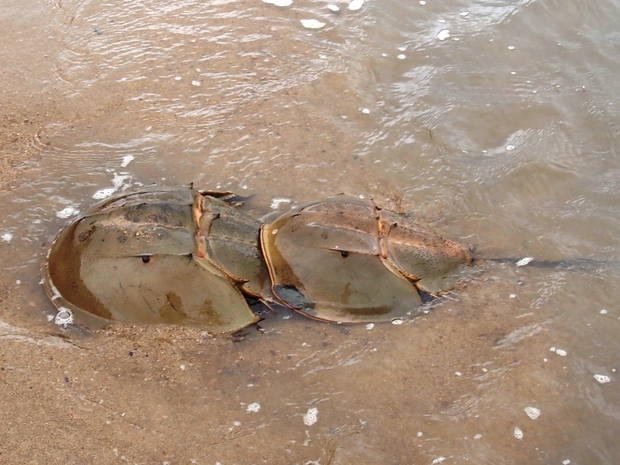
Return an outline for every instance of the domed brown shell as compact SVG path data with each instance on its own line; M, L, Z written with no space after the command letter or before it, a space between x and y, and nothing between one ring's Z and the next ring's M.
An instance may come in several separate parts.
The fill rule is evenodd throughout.
M435 292L445 289L454 284L460 266L471 263L471 254L466 247L437 235L417 225L405 216L382 210L371 201L341 195L317 202L308 203L290 211L261 229L261 243L272 281L274 295L290 307L316 319L341 322L370 322L387 321L413 313L420 307L428 291Z
M238 214L234 207L214 196L225 197L227 193L204 193L187 188L153 188L108 199L61 231L54 241L43 268L44 286L53 303L60 309L65 308L85 314L89 319L130 323L199 325L214 332L232 332L257 322L258 318L249 308L239 287L206 256L197 253L198 220L196 204L208 203L211 198L220 210L230 209ZM248 219L257 231L259 226Z

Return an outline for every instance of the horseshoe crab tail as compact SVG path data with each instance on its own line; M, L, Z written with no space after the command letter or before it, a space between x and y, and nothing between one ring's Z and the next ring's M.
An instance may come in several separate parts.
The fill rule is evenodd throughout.
M577 258L558 260L541 260L531 257L495 257L489 258L485 257L475 258L475 262L488 262L512 264L518 267L528 266L531 267L549 269L579 269L592 270L601 268L616 264L620 264L620 260L611 260L591 258Z

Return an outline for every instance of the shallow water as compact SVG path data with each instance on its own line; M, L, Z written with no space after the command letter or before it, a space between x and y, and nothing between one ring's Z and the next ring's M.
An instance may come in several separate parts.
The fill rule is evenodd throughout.
M24 101L45 120L28 145L36 152L19 182L0 192L2 285L21 305L4 307L0 313L4 386L13 403L3 406L7 431L3 455L15 464L50 456L79 463L97 457L100 463L219 463L570 464L614 464L620 451L619 331L620 326L618 246L620 157L618 153L620 5L617 1L366 1L358 11L341 2L336 14L324 2L296 1L287 8L255 1L111 2L95 1L43 1L30 7L5 2L0 18L7 47L0 53L3 106ZM374 197L380 205L414 214L449 237L471 244L482 257L515 257L514 262L485 262L466 288L425 315L400 325L346 326L323 324L280 310L266 315L262 332L249 330L242 343L211 339L195 329L114 327L91 335L56 327L47 319L56 313L39 286L39 268L51 239L68 220L106 195L153 183L188 184L246 194L257 215L340 192ZM515 266L516 259L529 256L548 261L591 259L567 268ZM300 19L316 19L326 24L320 29L304 28ZM26 401L22 387L29 383L36 401ZM526 414L527 406L541 410L536 420ZM36 439L60 434L65 443ZM603 384L594 375L608 376Z

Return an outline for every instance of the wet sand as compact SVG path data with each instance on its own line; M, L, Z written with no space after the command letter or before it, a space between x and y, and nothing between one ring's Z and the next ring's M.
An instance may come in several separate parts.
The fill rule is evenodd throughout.
M290 26L284 12L241 2L240 11L257 9L271 29L258 22L247 34L273 33L268 65L250 54L264 58L262 47L229 41L243 59L241 74L248 72L261 98L248 98L231 71L229 86L239 105L228 108L226 95L214 91L206 108L224 110L209 116L194 107L193 87L179 92L172 79L145 87L168 98L149 103L135 98L143 92L141 80L121 87L122 69L105 49L100 57L92 41L101 37L115 53L115 40L100 26L127 13L88 2L47 2L27 8L6 7L0 28L13 45L1 50L0 193L3 231L12 231L13 239L0 242L4 272L0 280L0 463L290 464L613 464L620 453L620 399L615 370L619 365L617 287L608 283L618 273L608 268L564 271L482 262L477 276L442 304L402 325L350 326L318 323L281 308L267 314L259 329L248 328L243 339L213 338L196 328L111 326L88 334L76 327L59 328L50 321L56 312L39 285L39 267L54 234L66 222L56 214L65 205L87 208L94 192L107 187L128 152L136 156L130 187L149 182L196 182L251 194L257 213L266 213L274 196L299 202L340 192L373 195L388 207L418 212L443 234L481 246L482 251L588 255L607 241L610 256L616 244L589 225L593 217L569 209L585 189L542 181L503 180L503 172L529 166L522 158L507 166L468 147L502 145L511 130L522 138L525 153L568 153L585 138L579 132L562 147L538 146L556 126L545 119L552 111L529 100L511 114L501 105L466 119L479 94L490 104L504 94L467 86L481 78L475 74L455 87L439 87L436 94L472 94L453 126L440 124L425 113L429 107L440 114L456 101L444 102L434 94L418 108L412 104L423 94L424 73L403 80L421 84L402 106L420 112L389 120L391 109L402 103L375 94L375 86L408 90L397 76L398 65L370 61L362 43L346 47L348 73L337 59L305 82L300 68L352 38L332 28L324 39L300 31L293 54L284 40L315 5L292 10ZM185 51L172 51L156 64L189 81L176 65L199 49L187 41ZM596 127L583 152L590 154L615 137ZM390 124L411 120L413 147L403 145ZM567 120L584 97L571 91L563 100ZM262 94L261 74L275 72L273 80L283 87ZM344 17L354 31L373 23L373 17ZM245 21L225 16L231 6L222 6L223 25L239 29ZM459 161L440 175L432 170L443 157ZM131 141L152 136L144 151L127 151ZM398 50L392 50L423 61L428 44L406 52ZM235 56L214 67L224 73L240 59ZM610 214L600 199L601 217L613 217L615 197L610 197ZM607 385L594 381L594 373L611 376ZM542 168L535 166L520 176L529 180ZM526 406L540 409L540 418L528 417ZM397 33L387 26L375 43ZM535 214L521 221L513 219L531 209ZM526 138L539 124L541 136ZM442 181L458 170L457 182ZM391 152L383 159L382 140ZM419 184L434 175L437 183ZM597 178L601 192L610 187ZM538 223L536 213L551 220ZM548 164L563 167L563 159Z

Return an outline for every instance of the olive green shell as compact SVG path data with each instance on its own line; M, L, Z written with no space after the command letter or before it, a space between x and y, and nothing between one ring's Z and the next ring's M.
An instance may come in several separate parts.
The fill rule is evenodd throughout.
M472 257L466 247L445 239L418 226L405 216L382 210L371 201L341 195L320 201L309 203L292 210L261 229L261 243L272 281L274 295L290 307L315 319L342 322L369 322L388 321L411 314L419 308L428 292L437 292L454 284L457 268L471 262Z
M214 332L231 332L257 322L258 318L249 308L241 289L217 264L217 259L200 252L198 244L203 236L199 231L198 224L212 202L222 218L228 212L240 222L243 216L235 207L216 197L226 198L227 193L202 193L190 188L163 189L154 188L109 199L72 223L55 238L43 269L44 285L48 294L57 307L88 313L90 317L135 324L154 323L198 325ZM248 215L246 221L256 232L260 226ZM254 259L258 253L258 236L255 232L256 248L250 254ZM251 280L251 270L244 279ZM253 268L261 268L254 261Z

